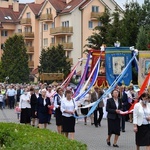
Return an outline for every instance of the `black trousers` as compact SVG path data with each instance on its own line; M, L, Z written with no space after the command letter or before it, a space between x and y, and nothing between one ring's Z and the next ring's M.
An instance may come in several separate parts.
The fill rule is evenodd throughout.
M121 130L125 130L125 125L126 115L122 115L121 122Z
M9 102L9 106L11 110L13 108L14 110L14 106L15 100L14 96L8 96Z
M101 123L101 122L103 115L103 109L104 108L101 107L97 108L94 112L94 122L95 126L102 124ZM99 113L99 118L98 115L98 111Z

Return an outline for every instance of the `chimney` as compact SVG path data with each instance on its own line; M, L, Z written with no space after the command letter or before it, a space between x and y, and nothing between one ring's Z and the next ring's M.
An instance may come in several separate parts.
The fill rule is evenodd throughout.
M13 3L13 11L15 12L19 12L19 1L18 0L14 0Z
M61 1L67 4L73 0L63 0Z
M73 0L66 0L66 4L67 4Z
M35 0L35 4L40 4L44 2L44 0Z

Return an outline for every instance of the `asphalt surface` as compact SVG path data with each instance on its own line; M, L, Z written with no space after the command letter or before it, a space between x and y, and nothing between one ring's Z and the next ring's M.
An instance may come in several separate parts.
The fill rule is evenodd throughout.
M78 120L78 123L76 124L75 133L75 138L76 140L81 142L87 144L88 148L88 150L119 150L117 149L126 150L136 150L135 141L135 135L133 131L133 124L128 122L126 122L126 132L121 132L121 134L118 141L119 148L114 148L113 146L107 146L106 142L107 134L107 120L105 119L102 120L101 127L96 128L93 124L92 126L90 120L88 117L87 125L84 125L84 123L83 119ZM19 123L19 120L17 119L17 115L14 110L10 109L2 109L4 110L0 110L0 122L10 122ZM47 128L54 131L57 131L55 123L55 119L54 116L52 116L51 123ZM114 136L112 136L111 143L111 145L113 144L113 140ZM145 148L146 147L142 147L141 150L144 150Z

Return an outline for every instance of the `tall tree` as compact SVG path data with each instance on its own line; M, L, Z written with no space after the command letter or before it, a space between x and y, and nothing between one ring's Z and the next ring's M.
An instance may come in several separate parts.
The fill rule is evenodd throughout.
M112 23L110 24L108 29L106 30L108 30L107 39L107 46L114 46L114 42L115 42L119 40L122 44L123 37L122 33L121 26L122 23L119 9L116 7L114 13L110 16L112 16Z
M28 82L29 80L29 73L28 60L28 56L26 52L27 51L26 48L23 36L19 35L15 35L6 40L5 45L3 49L2 62L3 76L4 78L8 76L9 78L9 82L14 83L19 83Z
M39 71L42 73L56 73L61 72L59 73L64 73L65 76L70 72L71 66L70 62L67 61L67 57L65 56L65 52L63 46L61 45L57 45L59 46L45 49L42 50L40 58L40 62Z
M139 30L140 24L139 24L141 16L141 8L138 2L131 1L130 3L126 3L125 6L124 16L122 21L122 25L121 29L122 33L124 39L122 41L122 45L127 46L135 46L136 44L137 35Z
M146 31L142 25L139 30L139 32L137 38L136 48L140 50L147 50L148 48L148 37Z

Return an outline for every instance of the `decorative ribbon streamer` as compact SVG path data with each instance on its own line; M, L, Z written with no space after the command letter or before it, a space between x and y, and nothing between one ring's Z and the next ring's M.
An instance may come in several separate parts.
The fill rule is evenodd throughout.
M100 63L100 58L99 58L96 63L96 64L93 69L87 81L82 89L80 93L81 93L81 94L79 94L76 98L75 96L75 100L78 100L79 98L79 96L80 98L82 94L84 92L87 85L92 77L93 74L96 69L96 66L98 68L100 66L98 66ZM95 81L94 83L92 83L94 86ZM97 73L97 75L98 75L98 74ZM96 77L97 79L97 76Z
M136 51L133 56L127 65L123 70L120 75L119 75L108 89L109 90L105 90L107 91L95 102L90 110L86 116L79 116L79 117L74 115L75 118L82 118L90 116L94 111L97 107L100 101L104 100L102 99L104 98L110 93L112 92L117 85L121 80L128 70L129 66L135 58L137 54Z
M80 91L82 86L85 81L86 76L88 69L89 62L90 60L91 52L89 52L88 55L85 67L83 75L82 75L81 79L78 84L77 87L76 91L73 96L74 97L79 94L79 90Z
M89 86L86 91L81 94L78 98L79 99L75 99L76 101L83 98L83 96L84 98L87 93L88 93L95 83L97 79L98 74L100 65L100 60L95 71L94 72L94 73L91 84Z

